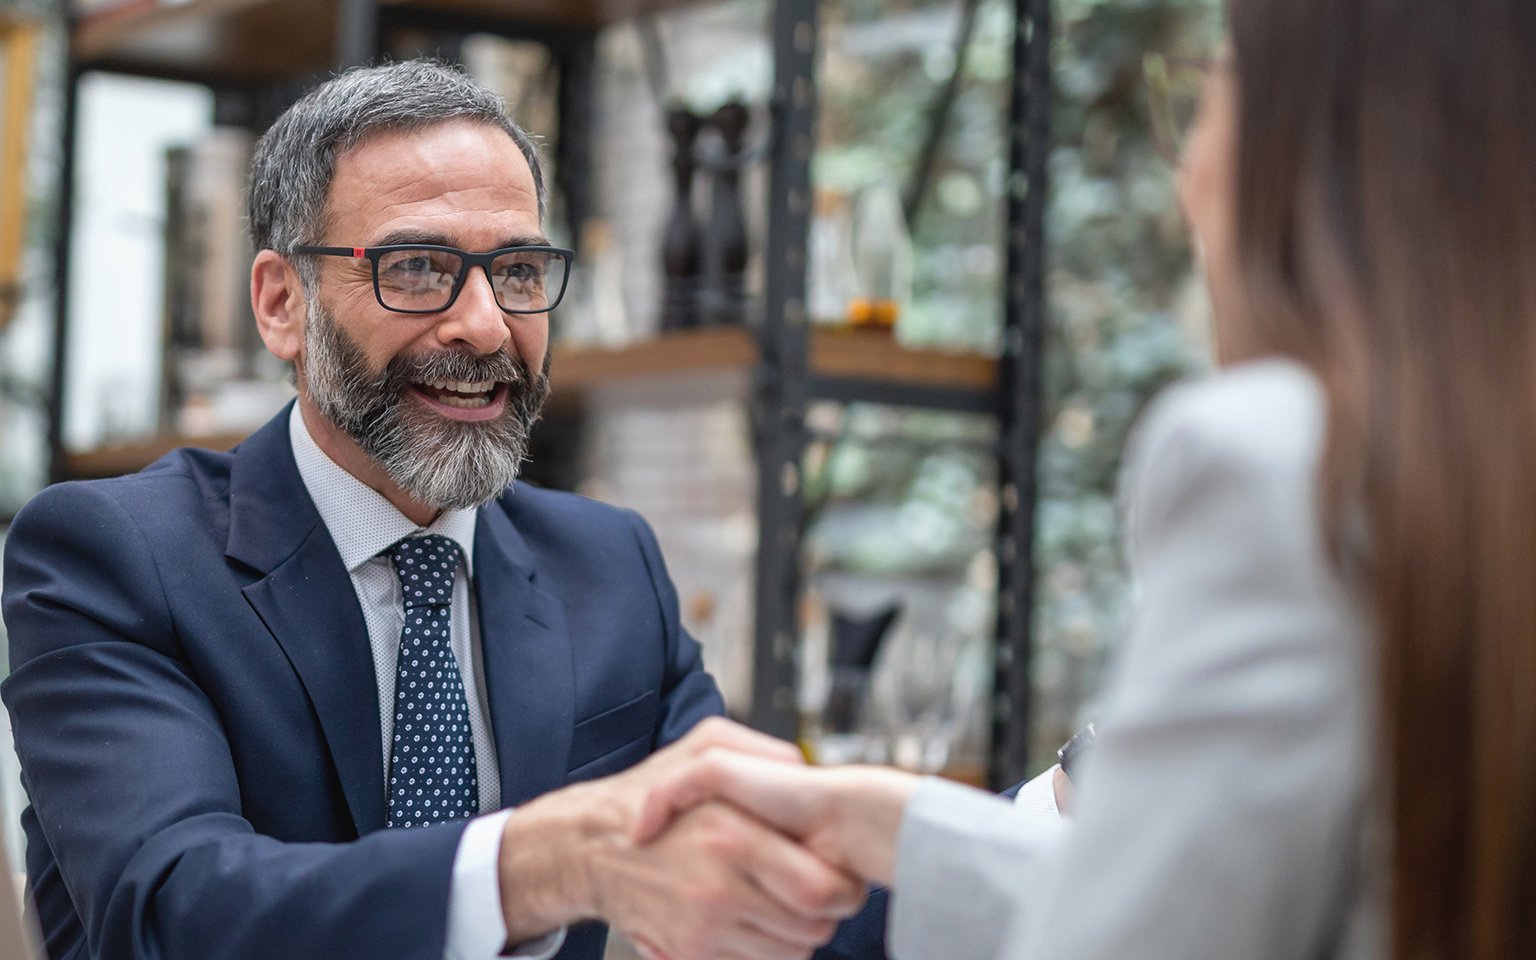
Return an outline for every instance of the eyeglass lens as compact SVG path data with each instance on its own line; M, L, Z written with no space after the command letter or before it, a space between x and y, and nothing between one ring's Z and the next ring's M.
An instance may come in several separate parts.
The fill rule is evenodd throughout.
M434 311L446 308L465 266L463 258L456 253L429 249L400 249L380 255L376 266L379 296L386 308L410 311ZM500 306L508 310L535 312L550 309L552 298L558 298L564 288L567 264L563 256L545 251L510 251L495 258L490 267L491 285Z

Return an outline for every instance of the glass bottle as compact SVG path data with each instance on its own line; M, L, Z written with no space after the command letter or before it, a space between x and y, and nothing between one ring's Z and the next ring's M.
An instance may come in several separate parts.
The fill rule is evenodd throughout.
M842 325L847 323L849 306L861 293L852 255L848 197L844 194L828 190L818 190L815 195L808 239L807 305L812 322L825 325Z
M849 319L856 326L892 329L911 303L913 253L910 235L898 192L890 181L882 180L861 191L854 213L853 253L862 293L850 306Z

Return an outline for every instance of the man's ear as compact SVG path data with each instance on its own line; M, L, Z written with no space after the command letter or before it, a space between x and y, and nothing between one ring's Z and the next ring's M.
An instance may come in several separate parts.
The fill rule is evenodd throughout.
M281 360L294 362L298 359L304 339L304 323L307 311L302 282L292 263L273 250L262 250L256 254L251 273L251 302L259 333L269 352Z

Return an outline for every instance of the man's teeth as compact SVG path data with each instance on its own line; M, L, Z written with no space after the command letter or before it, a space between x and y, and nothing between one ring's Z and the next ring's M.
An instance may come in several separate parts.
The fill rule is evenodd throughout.
M418 385L433 392L434 397L438 403L455 408L468 409L484 408L490 404L497 384L494 380L472 382L448 380L422 382Z
M488 397L467 398L447 395L436 398L440 404L456 408L475 409L486 407L490 402Z
M475 394L488 392L494 388L495 380L471 382L442 380L425 383L425 385L434 389L450 391L462 394Z

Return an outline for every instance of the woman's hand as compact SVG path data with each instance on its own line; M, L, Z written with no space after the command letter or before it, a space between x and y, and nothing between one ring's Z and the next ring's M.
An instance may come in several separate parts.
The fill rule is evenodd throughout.
M637 843L644 843L659 834L672 819L702 803L722 801L794 838L828 862L874 883L889 884L893 875L896 842L905 805L920 778L907 773L881 767L857 766L818 769L744 754L728 749L709 749L669 771L652 785L643 803L633 835Z

